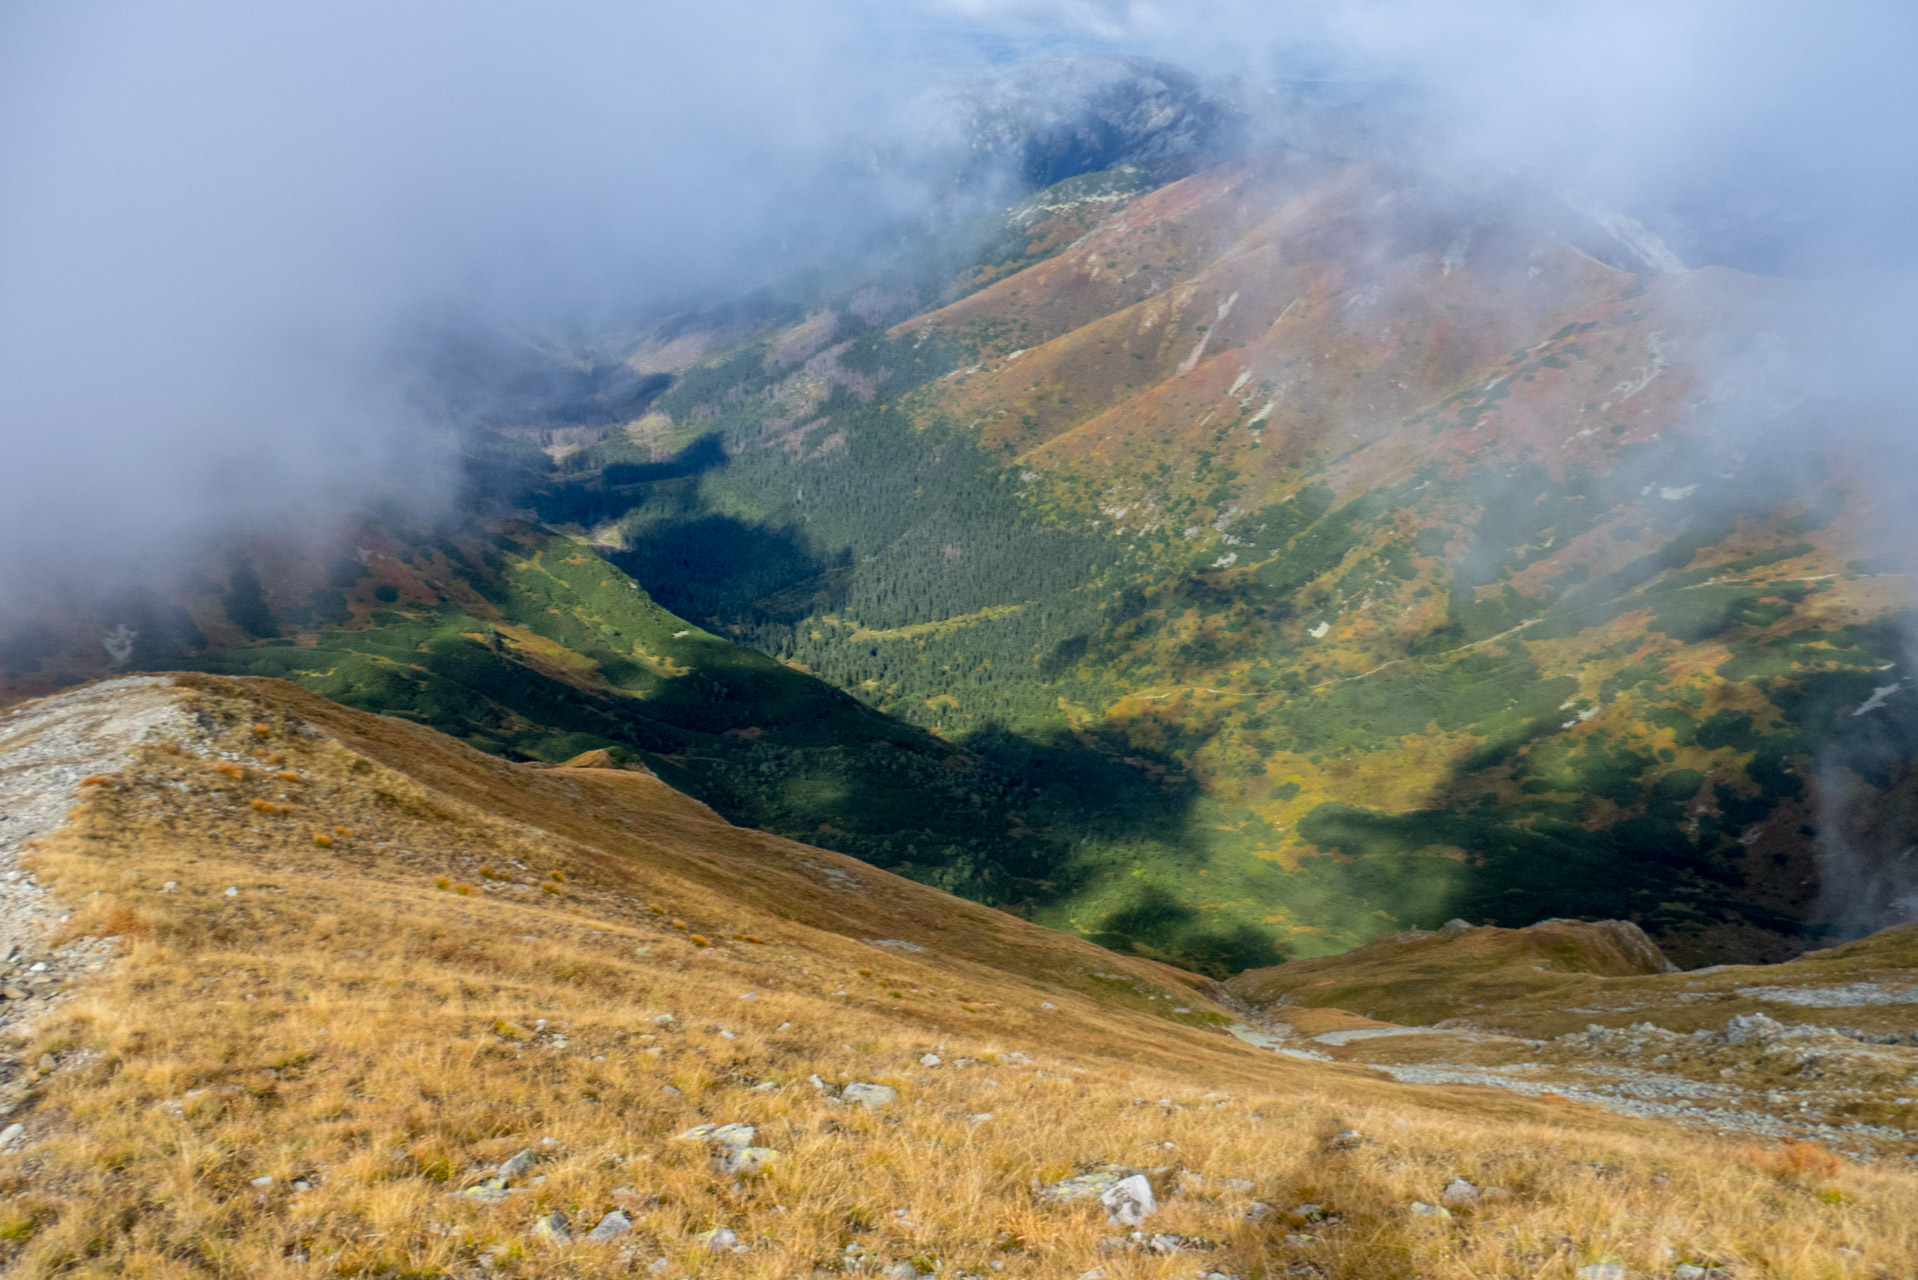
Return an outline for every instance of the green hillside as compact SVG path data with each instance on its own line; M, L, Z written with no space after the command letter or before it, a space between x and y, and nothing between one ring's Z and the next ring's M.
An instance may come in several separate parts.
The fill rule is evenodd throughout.
M1039 229L1017 271L975 272L923 318L879 330L822 296L802 326L777 326L679 375L646 419L555 465L525 467L514 499L593 536L667 608L805 668L874 707L984 757L1069 743L1126 771L1122 792L1175 797L1158 823L1064 835L1035 917L1108 943L1195 962L1198 935L1231 967L1339 950L1388 930L1461 916L1514 927L1553 915L1632 918L1683 960L1779 957L1813 922L1817 824L1806 778L1833 768L1895 807L1911 786L1897 748L1918 735L1918 709L1899 696L1903 628L1888 567L1853 559L1844 486L1800 433L1727 460L1685 425L1707 402L1684 353L1703 344L1702 298L1727 342L1778 304L1769 287L1724 272L1634 278L1517 227L1460 269L1438 269L1443 223L1356 274L1324 240L1340 208L1285 225L1288 195L1328 185L1321 169L1282 169L1277 177L1218 170L1155 192L1115 191L1092 220L1071 200L1071 258ZM1397 292L1391 330L1421 334L1383 352L1349 320L1355 304ZM1284 268L1266 243L1313 243L1326 258ZM1639 387L1628 419L1605 398L1627 373ZM1429 347L1440 323L1467 330L1440 359ZM1268 313L1235 326L1258 289L1274 294ZM1107 269L1136 282L1088 301ZM1102 812L1112 793L1079 796L1082 812ZM1289 302L1271 281L1301 271Z
M124 666L283 676L353 706L411 718L513 758L562 762L592 751L646 768L735 821L843 852L1111 946L1217 974L1341 951L1393 930L1461 918L1515 928L1553 916L1633 920L1683 963L1779 959L1839 927L1873 927L1871 888L1853 920L1820 906L1820 848L1845 848L1861 877L1889 876L1917 801L1918 704L1905 681L1904 565L1860 554L1846 460L1821 453L1816 418L1751 419L1728 448L1715 425L1752 407L1724 399L1705 355L1757 349L1788 288L1723 270L1637 276L1459 199L1358 167L1281 154L1154 187L1129 171L1070 180L879 274L802 280L707 317L683 317L612 364L568 375L592 401L469 428L465 513L438 529L374 520L332 558L265 543L212 558L178 588L117 600L97 619L43 620L0 641L0 682L16 697ZM1390 228L1363 222L1382 200L1401 212Z
M874 710L813 677L696 627L661 609L631 579L575 541L516 525L472 547L442 537L409 543L342 593L349 621L312 628L286 618L288 635L175 659L169 666L289 679L352 707L413 719L506 756L559 763L591 751L653 772L732 819L842 851L995 905L1029 913L1083 891L1078 847L1087 840L1176 846L1191 817L1189 787L1142 782L1133 768L1068 737L1043 742L1004 734L955 744ZM1220 972L1237 967L1245 943L1205 921L1188 920L1161 934L1179 956ZM217 595L221 608L235 608L231 588Z

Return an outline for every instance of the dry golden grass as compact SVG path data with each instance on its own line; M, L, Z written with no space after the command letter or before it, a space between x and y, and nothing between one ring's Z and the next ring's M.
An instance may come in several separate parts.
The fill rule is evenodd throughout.
M123 938L123 958L37 1027L22 1056L55 1055L60 1067L34 1086L27 1143L0 1161L0 1254L15 1275L272 1276L481 1274L593 1276L631 1273L781 1278L844 1270L852 1242L872 1272L901 1261L984 1275L1186 1279L1199 1267L1250 1277L1563 1277L1604 1256L1662 1275L1680 1258L1722 1263L1742 1277L1918 1275L1918 1185L1905 1173L1842 1164L1822 1152L1745 1148L1481 1090L1411 1090L1355 1070L1264 1055L1219 1034L1200 980L1112 955L823 852L731 828L647 777L502 765L415 728L345 712L281 686L205 681L190 695L214 746L251 764L240 780L197 753L152 748L121 776L89 789L70 826L36 850L34 864L75 912L69 930ZM1150 1229L1210 1238L1219 1248L1169 1257L1100 1252L1112 1229L1096 1209L1048 1204L1033 1187L1108 1161L1150 1168L1166 1194ZM782 1157L758 1177L719 1175L702 1146L672 1137L697 1122L750 1122ZM618 1245L556 1247L533 1237L535 1214L562 1210L580 1234L618 1206L635 1224ZM455 1194L522 1147L541 1154L520 1191L496 1206ZM1456 1175L1509 1193L1442 1221L1410 1215ZM807 1080L891 1083L901 1098L881 1111L833 1103ZM752 1247L746 1254L706 1250L696 1233L724 1225ZM1302 1227L1283 1212L1309 1200L1341 1221ZM253 757L270 749L300 781L288 784ZM872 946L856 937L913 939L924 953ZM1280 1210L1261 1224L1244 1218L1254 1198ZM1327 1141L1348 1126L1368 1139L1348 1150Z
M1845 1026L1872 1032L1909 1031L1911 1007L1897 1002L1849 1006L1781 1005L1742 993L1754 988L1819 987L1867 982L1898 988L1910 986L1918 972L1918 924L1906 924L1774 965L1717 965L1707 970L1659 972L1646 939L1621 947L1616 922L1546 921L1520 930L1480 926L1456 935L1408 933L1386 936L1346 953L1242 972L1228 981L1231 990L1257 1006L1282 1001L1290 1018L1294 1008L1322 1008L1410 1025L1428 1025L1456 1017L1521 1035L1544 1037L1582 1029L1592 1023L1623 1025L1651 1018L1674 1030L1720 1029L1731 1016L1761 1012L1793 1022Z
M1328 1006L1357 1011L1368 1017L1423 1024L1528 999L1542 1005L1572 1006L1606 979L1660 974L1665 961L1649 938L1615 922L1545 921L1523 929L1480 927L1458 934L1405 932L1380 938L1340 955L1305 959L1240 973L1229 980L1231 989L1256 1005L1283 1000L1289 1005Z

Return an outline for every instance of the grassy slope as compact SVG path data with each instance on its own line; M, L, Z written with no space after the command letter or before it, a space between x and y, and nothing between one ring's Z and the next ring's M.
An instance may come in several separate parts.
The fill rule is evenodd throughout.
M1283 158L1225 167L1117 203L1108 215L953 303L879 336L849 323L804 376L770 359L771 338L691 372L657 404L677 428L725 441L725 466L653 482L590 467L550 478L542 503L625 544L620 560L674 607L791 657L879 708L957 739L1075 740L1184 789L1175 825L1083 837L1054 891L1033 898L1034 917L1122 947L1195 960L1199 933L1233 966L1340 951L1379 933L1458 915L1510 926L1560 914L1637 920L1686 962L1788 956L1807 925L1817 820L1804 780L1819 762L1902 813L1914 787L1892 744L1918 737L1918 706L1894 697L1861 722L1850 717L1902 658L1894 567L1854 562L1858 513L1838 461L1777 442L1721 459L1694 432L1715 406L1704 352L1733 353L1785 298L1778 286L1718 270L1639 280L1531 230L1370 171ZM684 545L719 531L785 566L766 580L731 576Z
M1189 1276L1195 1258L1101 1255L1099 1214L1040 1202L1030 1186L1109 1159L1159 1167L1164 1209L1152 1226L1217 1240L1204 1264L1251 1277L1305 1263L1350 1276L1559 1276L1602 1256L1657 1270L1675 1255L1788 1278L1834 1275L1847 1264L1898 1275L1918 1264L1910 1175L1841 1165L1817 1151L1764 1152L1477 1091L1406 1090L1343 1068L1278 1059L1238 1044L1168 1005L1208 1010L1195 979L1107 953L820 850L733 828L642 774L514 766L405 723L351 712L280 683L192 680L195 737L146 749L126 772L91 788L66 829L33 852L34 866L75 913L66 931L119 935L125 954L11 1049L59 1066L26 1082L26 1141L0 1158L0 1248L15 1275L477 1275L483 1254L497 1275L622 1275L664 1256L675 1273L775 1278L841 1267L851 1241L873 1258L1020 1276L1073 1276L1095 1265L1140 1277ZM715 1174L698 1146L670 1140L689 1124L749 1121L783 1157L757 1178ZM534 1214L563 1210L578 1228L618 1205L633 1216L632 1253L585 1245L560 1253L530 1231ZM1511 1192L1440 1223L1407 1213L1457 1175ZM452 1195L522 1146L541 1158L499 1207ZM1243 1215L1251 1196L1282 1206L1312 1200L1339 1218L1294 1244L1284 1215L1253 1225ZM805 1080L893 1083L901 1101L879 1112L831 1105ZM723 1224L753 1248L714 1255L694 1234ZM1325 1141L1347 1124L1371 1139L1347 1151ZM870 945L879 936L920 942L922 953Z
M1390 935L1338 956L1307 959L1235 975L1228 985L1233 992L1251 1003L1343 1008L1366 1016L1409 1025L1423 1025L1524 1000L1566 1008L1582 1003L1580 996L1596 980L1664 973L1670 965L1650 942L1619 922L1546 921L1523 929L1475 928L1455 935L1446 932ZM1765 972L1784 972L1774 965Z
M1622 963L1611 947L1607 926L1548 922L1522 930L1474 929L1454 937L1439 933L1384 937L1344 955L1236 974L1229 988L1254 1004L1279 1003L1304 1007L1334 1006L1403 1025L1429 1025L1452 1017L1522 1036L1556 1036L1596 1023L1613 1027L1648 1018L1671 1030L1722 1029L1728 1018L1761 1012L1785 1023L1850 1028L1873 1034L1907 1032L1911 1023L1910 1005L1897 1002L1833 1007L1784 1003L1741 992L1829 988L1864 982L1904 990L1918 961L1918 925L1901 926L1778 964L1717 966L1706 970L1664 973L1644 964Z
M1018 904L1057 861L1060 839L1012 834L1044 773L1011 771L910 725L885 717L815 678L661 610L631 579L580 543L518 525L483 550L446 545L376 559L381 571L353 587L351 623L310 630L278 643L224 648L186 662L212 672L280 676L353 706L414 719L506 756L557 762L594 749L642 765L738 821L823 844L998 903ZM1091 759L1050 761L1056 768L1101 768ZM385 605L374 594L383 588L400 597Z
M1918 1112L1910 1095L1918 1054L1912 1046L1910 990L1918 952L1918 926L1905 925L1775 965L1731 965L1687 972L1660 972L1660 961L1630 938L1623 954L1616 923L1548 922L1522 930L1474 929L1460 933L1400 934L1374 941L1349 953L1236 975L1230 988L1337 1060L1471 1073L1474 1068L1502 1069L1519 1087L1614 1091L1624 1082L1637 1098L1693 1098L1691 1121L1709 1123L1711 1114L1754 1117L1863 1152L1911 1157ZM1755 1022L1755 1029L1736 1041L1726 1034L1736 1018ZM1342 1044L1315 1039L1338 1030L1368 1033ZM1436 1028L1438 1033L1392 1034L1403 1027Z

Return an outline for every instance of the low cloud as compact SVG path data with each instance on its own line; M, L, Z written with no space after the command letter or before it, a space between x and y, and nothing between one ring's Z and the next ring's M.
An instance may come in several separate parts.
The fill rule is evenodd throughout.
M389 497L427 512L450 491L440 442L449 420L447 397L418 360L425 336L453 331L550 337L684 297L743 288L849 243L924 205L910 173L858 162L929 126L912 115L928 85L911 29L869 21L860 5L457 4L270 6L210 1L153 5L86 3L10 6L0 24L0 376L0 607L24 608L32 587L154 573L187 550L251 522L306 523Z

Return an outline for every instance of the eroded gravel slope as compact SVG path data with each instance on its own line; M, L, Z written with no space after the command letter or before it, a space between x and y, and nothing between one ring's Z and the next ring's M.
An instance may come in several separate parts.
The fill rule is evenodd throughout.
M48 930L62 918L47 893L17 862L23 847L63 826L86 778L124 768L132 748L155 734L182 734L191 723L169 678L128 677L107 681L30 703L0 718L0 993L0 1036L41 1013L72 977L103 962L111 944L84 937L55 948L48 945Z

